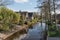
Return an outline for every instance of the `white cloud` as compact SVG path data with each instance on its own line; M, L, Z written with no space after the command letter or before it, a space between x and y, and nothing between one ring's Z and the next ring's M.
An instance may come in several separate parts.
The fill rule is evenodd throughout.
M28 2L28 0L13 0L18 3L23 3Z
M56 10L56 14L60 14L60 10ZM54 14L53 10L52 13L53 14Z
M59 14L60 12L60 10L56 10L56 13Z

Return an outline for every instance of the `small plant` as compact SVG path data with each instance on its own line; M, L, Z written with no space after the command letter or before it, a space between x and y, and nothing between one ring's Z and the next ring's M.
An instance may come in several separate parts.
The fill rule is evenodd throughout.
M20 20L20 24L19 22L20 25L24 25L25 21L24 20Z

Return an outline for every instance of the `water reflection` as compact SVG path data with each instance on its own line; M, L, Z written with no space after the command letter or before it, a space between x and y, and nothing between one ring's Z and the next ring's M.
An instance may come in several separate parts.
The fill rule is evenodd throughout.
M33 26L33 29L29 29L29 30L26 35L26 32L25 34L21 34L17 37L12 40L40 40L42 37L42 32L44 31L45 25L43 22L42 28L40 23L37 23L37 24Z

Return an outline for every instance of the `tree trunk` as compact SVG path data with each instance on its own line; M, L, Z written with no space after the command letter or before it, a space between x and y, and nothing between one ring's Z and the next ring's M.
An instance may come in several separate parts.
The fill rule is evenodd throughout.
M55 25L58 32L58 30L56 18L56 13L55 9L56 11L55 6L55 0L53 0L54 12L55 16L54 17L55 21Z
M49 13L49 18L48 18L51 24L52 24L51 15L50 4L50 0L48 0L48 8L49 12L48 15Z
M42 20L43 22L42 18L43 20L42 14L42 10L41 13L41 28L42 26Z

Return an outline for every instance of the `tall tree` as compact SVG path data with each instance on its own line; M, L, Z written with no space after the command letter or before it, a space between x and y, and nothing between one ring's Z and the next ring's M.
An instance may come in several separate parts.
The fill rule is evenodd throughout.
M52 24L51 13L51 6L50 8L51 4L51 0L48 0L48 5L49 17L50 24Z
M55 25L57 29L58 32L57 24L56 26L57 23L56 18L56 9L55 4L55 0L53 0L53 5L54 11L55 17L54 15L55 21Z
M47 32L46 27L47 29L46 24L46 20L48 20L50 18L49 13L49 9L48 5L49 7L48 2L47 0L44 0L41 5L41 7L39 4L39 9L41 9L41 16L44 16L42 17L44 21L45 19L45 30L44 39L42 40L46 40L47 34ZM40 1L39 0L39 2L40 2Z

